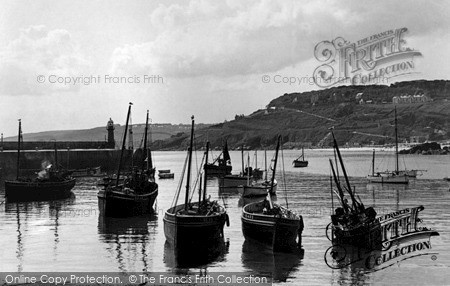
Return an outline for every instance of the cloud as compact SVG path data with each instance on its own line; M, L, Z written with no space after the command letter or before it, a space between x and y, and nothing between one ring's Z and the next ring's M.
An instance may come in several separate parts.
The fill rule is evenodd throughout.
M18 38L10 42L2 49L0 49L0 94L13 95L36 95L50 93L57 91L73 91L80 87L76 85L52 84L48 82L49 75L66 76L79 76L85 68L89 66L88 62L80 53L76 44L68 31L60 29L49 30L44 26L40 25L38 26L32 26L21 30ZM42 74L45 78L45 83L37 83L37 77Z
M158 73L168 77L194 77L207 75L221 77L273 72L309 59L313 56L314 45L323 40L332 40L339 35L354 41L388 29L393 29L405 26L417 34L425 34L431 30L440 28L440 23L449 23L446 12L449 6L441 2L435 2L425 5L420 1L399 2L395 1L368 2L346 1L286 1L282 0L240 1L232 0L226 1L204 1L192 0L186 5L161 5L151 13L152 30L156 31L157 35L152 41L119 47L114 52L112 58L112 69L117 72L125 73L146 72ZM424 18L417 14L419 8L421 15L434 16Z

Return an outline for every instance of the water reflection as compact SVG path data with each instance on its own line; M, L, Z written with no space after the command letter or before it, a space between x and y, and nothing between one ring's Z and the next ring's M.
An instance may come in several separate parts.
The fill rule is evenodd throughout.
M223 237L215 243L211 245L205 246L204 248L188 249L180 249L174 248L171 244L166 241L164 247L164 262L167 267L175 270L177 274L181 274L185 273L185 269L194 268L201 268L205 267L214 262L223 261L229 249L229 240L225 241Z
M54 239L53 240L53 256L55 260L58 252L60 218L61 214L67 206L75 204L75 195L73 194L68 198L63 200L47 201L17 202L5 201L5 213L14 214L17 226L16 231L17 238L16 253L16 257L18 261L17 271L22 273L24 264L25 244L24 235L28 230L28 219L33 219L32 216L38 215L40 218L43 214L45 218L48 211L48 216L52 221L50 224L52 227Z
M272 277L275 282L286 282L288 278L293 278L290 273L296 272L301 265L301 261L305 255L303 249L298 253L283 253L273 252L271 248L256 241L250 240L245 240L243 244L241 260L242 260L243 266L251 270L256 274L261 276Z
M333 270L333 275L337 275L336 279L339 284L358 285L363 285L368 280L367 269L368 269L366 265L368 257L378 257L382 250L376 250L368 251L367 249L348 245L335 245L329 249L325 255L325 260L329 266L335 269L339 269L337 272Z
M141 269L144 273L152 269L148 264L150 259L148 254L149 250L150 240L149 224L152 223L154 228L156 227L157 221L157 216L153 215L149 216L149 215L125 218L119 218L107 217L100 214L98 218L98 232L100 236L100 240L108 245L107 249L115 259L117 263L118 270L124 273L134 269L133 265L129 265L128 263L142 263Z

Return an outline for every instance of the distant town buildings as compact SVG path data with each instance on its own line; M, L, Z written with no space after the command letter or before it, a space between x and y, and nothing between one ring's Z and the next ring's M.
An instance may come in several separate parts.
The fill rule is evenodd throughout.
M429 102L433 100L428 96L424 94L420 94L422 95L410 95L394 96L392 100L393 104L401 104L416 103L420 103Z

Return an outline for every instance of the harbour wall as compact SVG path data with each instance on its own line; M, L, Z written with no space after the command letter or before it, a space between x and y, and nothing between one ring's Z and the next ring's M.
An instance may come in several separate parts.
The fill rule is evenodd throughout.
M56 148L60 150L67 149L67 148L72 149L114 149L115 145L115 141L55 141L25 141L21 143L21 150L47 150L54 149L56 143ZM5 141L0 145L0 149L7 150L17 150L18 143L14 141Z
M109 173L116 173L120 156L121 150L111 149L72 150L65 150L58 150L57 155L58 165L70 169L79 169L100 166L102 171ZM20 176L27 176L41 170L49 164L55 164L55 150L23 150L20 154ZM4 151L0 153L0 177L3 179L15 178L17 170L17 151ZM123 163L124 169L129 169L133 160L137 166L142 158L142 150L138 149L133 152L133 150L124 150Z

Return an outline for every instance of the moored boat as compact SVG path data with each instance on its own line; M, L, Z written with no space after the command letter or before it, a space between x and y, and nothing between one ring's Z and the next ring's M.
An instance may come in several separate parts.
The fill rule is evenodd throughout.
M277 187L277 182L275 178L273 183L266 178L268 173L267 168L267 156L265 151L265 177L263 181L248 180L248 183L245 185L238 186L238 193L243 197L249 198L252 197L265 196L269 193L272 196L276 195Z
M181 188L181 184L176 193L172 207L165 212L164 219L164 231L166 239L172 247L180 249L204 249L215 243L223 238L223 229L226 222L229 223L227 214L225 210L217 201L213 201L206 197L206 179L209 169L206 164L208 158L209 142L207 142L204 159L205 165L203 165L204 173L203 191L199 188L199 197L197 202L192 202L190 198L191 184L190 180L191 174L192 152L194 131L194 117L192 117L192 124L190 145L181 180L183 180L185 170L187 165L185 200L184 204L177 204ZM202 184L200 178L200 188Z
M275 251L282 252L293 252L298 251L301 247L302 242L303 220L301 216L286 208L278 204L273 203L269 194L267 194L267 198L262 201L251 203L243 207L241 219L242 223L242 228L245 238L253 239L268 245ZM279 135L278 139L271 183L272 188L275 180L275 175L278 153L280 146L281 137Z
M302 242L303 220L301 216L296 214L290 210L274 203L270 208L268 199L260 202L251 203L243 207L242 219L242 228L244 236L261 242L270 245L274 251L283 252L294 252L300 249Z
M72 178L73 177L105 177L107 173L101 172L101 167L99 166L96 167L86 168L82 169L78 169L70 170Z
M304 149L302 146L302 155L298 157L298 158L293 161L294 168L295 167L307 167L309 162L306 160L305 159L304 153Z
M231 159L229 154L227 142L225 140L225 142L222 153L211 163L206 162L205 170L207 170L208 177L209 176L221 176L230 175L232 170L231 161L230 162Z
M19 120L18 145L17 168L16 180L5 180L5 196L7 200L12 201L43 200L47 200L62 199L70 197L72 188L75 186L76 180L69 175L71 173L58 168L56 143L55 144L55 166L51 165L46 166L43 170L37 173L37 177L33 178L24 178L20 177L20 156L22 135L21 120Z
M331 222L327 228L327 237L328 235L328 230L331 230L331 237L328 238L335 244L346 244L365 248L374 249L381 247L381 237L380 224L376 219L376 211L371 207L366 208L362 202L357 200L355 195L351 187L346 171L337 142L332 131L334 148L339 160L342 172L344 176L346 185L342 185L334 168L333 163L330 158L330 165L337 193L331 187L332 208L334 208L333 197L334 192L339 199L341 207L336 208L333 215L331 215ZM344 194L344 190L348 193L351 199L350 205ZM336 161L336 170L338 170L338 166Z
M250 185L253 180L253 178L251 178L251 172L252 168L250 166L244 167L244 155L243 153L244 149L242 146L241 151L242 172L240 174L236 175L230 174L232 175L227 175L219 177L219 184L220 190L224 191L225 190L230 190L237 191L239 186L246 186Z
M139 172L135 167L130 175L120 182L120 174L122 166L123 152L125 148L128 125L132 105L130 102L128 110L122 148L115 184L110 183L105 185L104 189L99 191L97 195L100 212L105 216L114 217L133 216L152 213L154 204L158 193L158 186L154 181L153 173L151 169L145 168L145 158L143 158L142 167ZM147 150L148 112L147 117L144 144L144 150Z
M372 168L372 174L368 175L367 178L371 183L394 184L408 184L410 175L416 174L414 175L417 176L417 172L412 172L412 169L408 174L408 171L399 171L399 160L398 141L397 118L396 108L394 109L395 115L395 159L396 157L395 171L375 172L375 150L373 151Z
M174 178L174 173L171 173L170 170L158 170L158 175L159 179L167 179Z
M243 197L245 197L266 196L269 192L270 195L276 195L277 187L278 184L276 180L275 180L273 184L269 181L257 182L253 182L249 185L242 185L237 187L238 191L239 194Z

